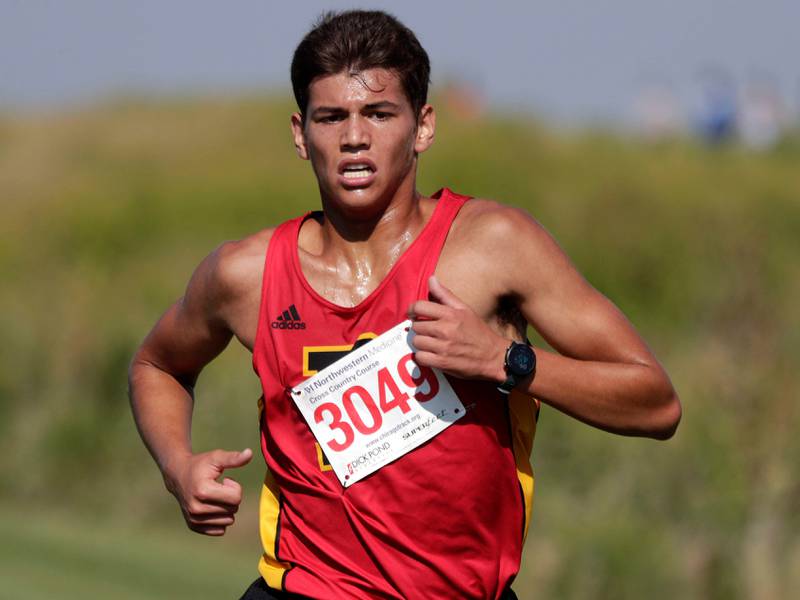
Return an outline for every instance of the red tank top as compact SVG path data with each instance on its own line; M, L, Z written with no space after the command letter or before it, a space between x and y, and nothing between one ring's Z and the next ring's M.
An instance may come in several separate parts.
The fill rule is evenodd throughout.
M274 231L266 256L261 303L253 361L264 391L260 404L261 445L267 468L260 505L260 529L264 551L258 569L270 587L321 599L368 598L418 599L427 598L497 598L516 576L529 516L533 485L529 457L535 426L532 400L518 394L506 399L491 383L448 378L468 412L464 417L431 440L352 486L343 488L287 391L368 339L381 334L403 320L411 302L428 297L427 282L435 268L451 224L467 198L444 189L433 197L438 199L432 217L375 290L355 307L341 307L325 299L310 286L301 269L298 253L298 232L307 215L284 223Z

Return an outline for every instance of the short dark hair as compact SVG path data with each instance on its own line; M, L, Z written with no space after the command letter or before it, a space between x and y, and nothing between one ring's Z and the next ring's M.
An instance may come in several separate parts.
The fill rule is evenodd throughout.
M381 11L350 10L342 12L329 12L323 13L295 50L291 66L291 77L294 95L301 113L304 118L309 99L309 86L315 77L333 75L346 71L355 75L367 69L381 68L393 71L397 74L417 118L422 107L426 103L430 72L429 58L413 32L393 16Z

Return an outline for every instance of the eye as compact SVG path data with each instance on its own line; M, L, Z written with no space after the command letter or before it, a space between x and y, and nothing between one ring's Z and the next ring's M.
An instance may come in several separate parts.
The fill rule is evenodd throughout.
M320 123L329 124L336 123L342 120L342 115L338 114L328 114L330 115L325 115L318 118L317 121Z
M372 114L373 119L377 120L378 121L383 121L387 120L393 116L391 113L381 111L377 111Z

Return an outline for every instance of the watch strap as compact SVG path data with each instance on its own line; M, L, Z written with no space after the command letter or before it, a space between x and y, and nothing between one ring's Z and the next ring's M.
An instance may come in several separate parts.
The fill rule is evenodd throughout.
M519 382L518 378L514 374L507 371L505 381L497 387L498 391L506 395L510 394L510 393L516 386Z
M496 388L503 394L507 395L525 378L532 373L535 373L536 360L535 354L526 338L526 342L522 343L514 341L511 342L506 351L504 358L504 367L506 374L506 379ZM530 372L523 375L516 375L509 367L508 357L511 351L515 346L526 346L533 354L534 363L533 364L533 368Z

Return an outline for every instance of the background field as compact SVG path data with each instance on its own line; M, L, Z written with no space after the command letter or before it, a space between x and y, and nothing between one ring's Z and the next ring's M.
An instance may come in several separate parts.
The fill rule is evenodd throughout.
M800 142L790 137L769 153L753 153L734 146L708 148L683 138L654 145L598 131L554 132L527 118L506 115L456 122L444 107L436 144L422 162L419 189L430 194L442 185L526 207L554 234L591 282L624 309L665 364L684 402L684 420L675 438L666 443L616 437L590 429L544 408L534 449L537 494L523 568L515 587L520 598L786 598L800 587L799 391L800 325ZM262 470L257 460L238 474L248 491L237 526L222 540L189 533L134 429L126 398L126 368L132 352L159 314L179 295L194 266L217 245L316 206L316 190L308 166L295 158L288 132L289 105L266 95L228 99L129 100L62 114L0 117L0 470L0 598L233 598L254 578L258 551L255 511ZM194 429L195 449L257 447L256 384L246 351L232 345L200 380Z

